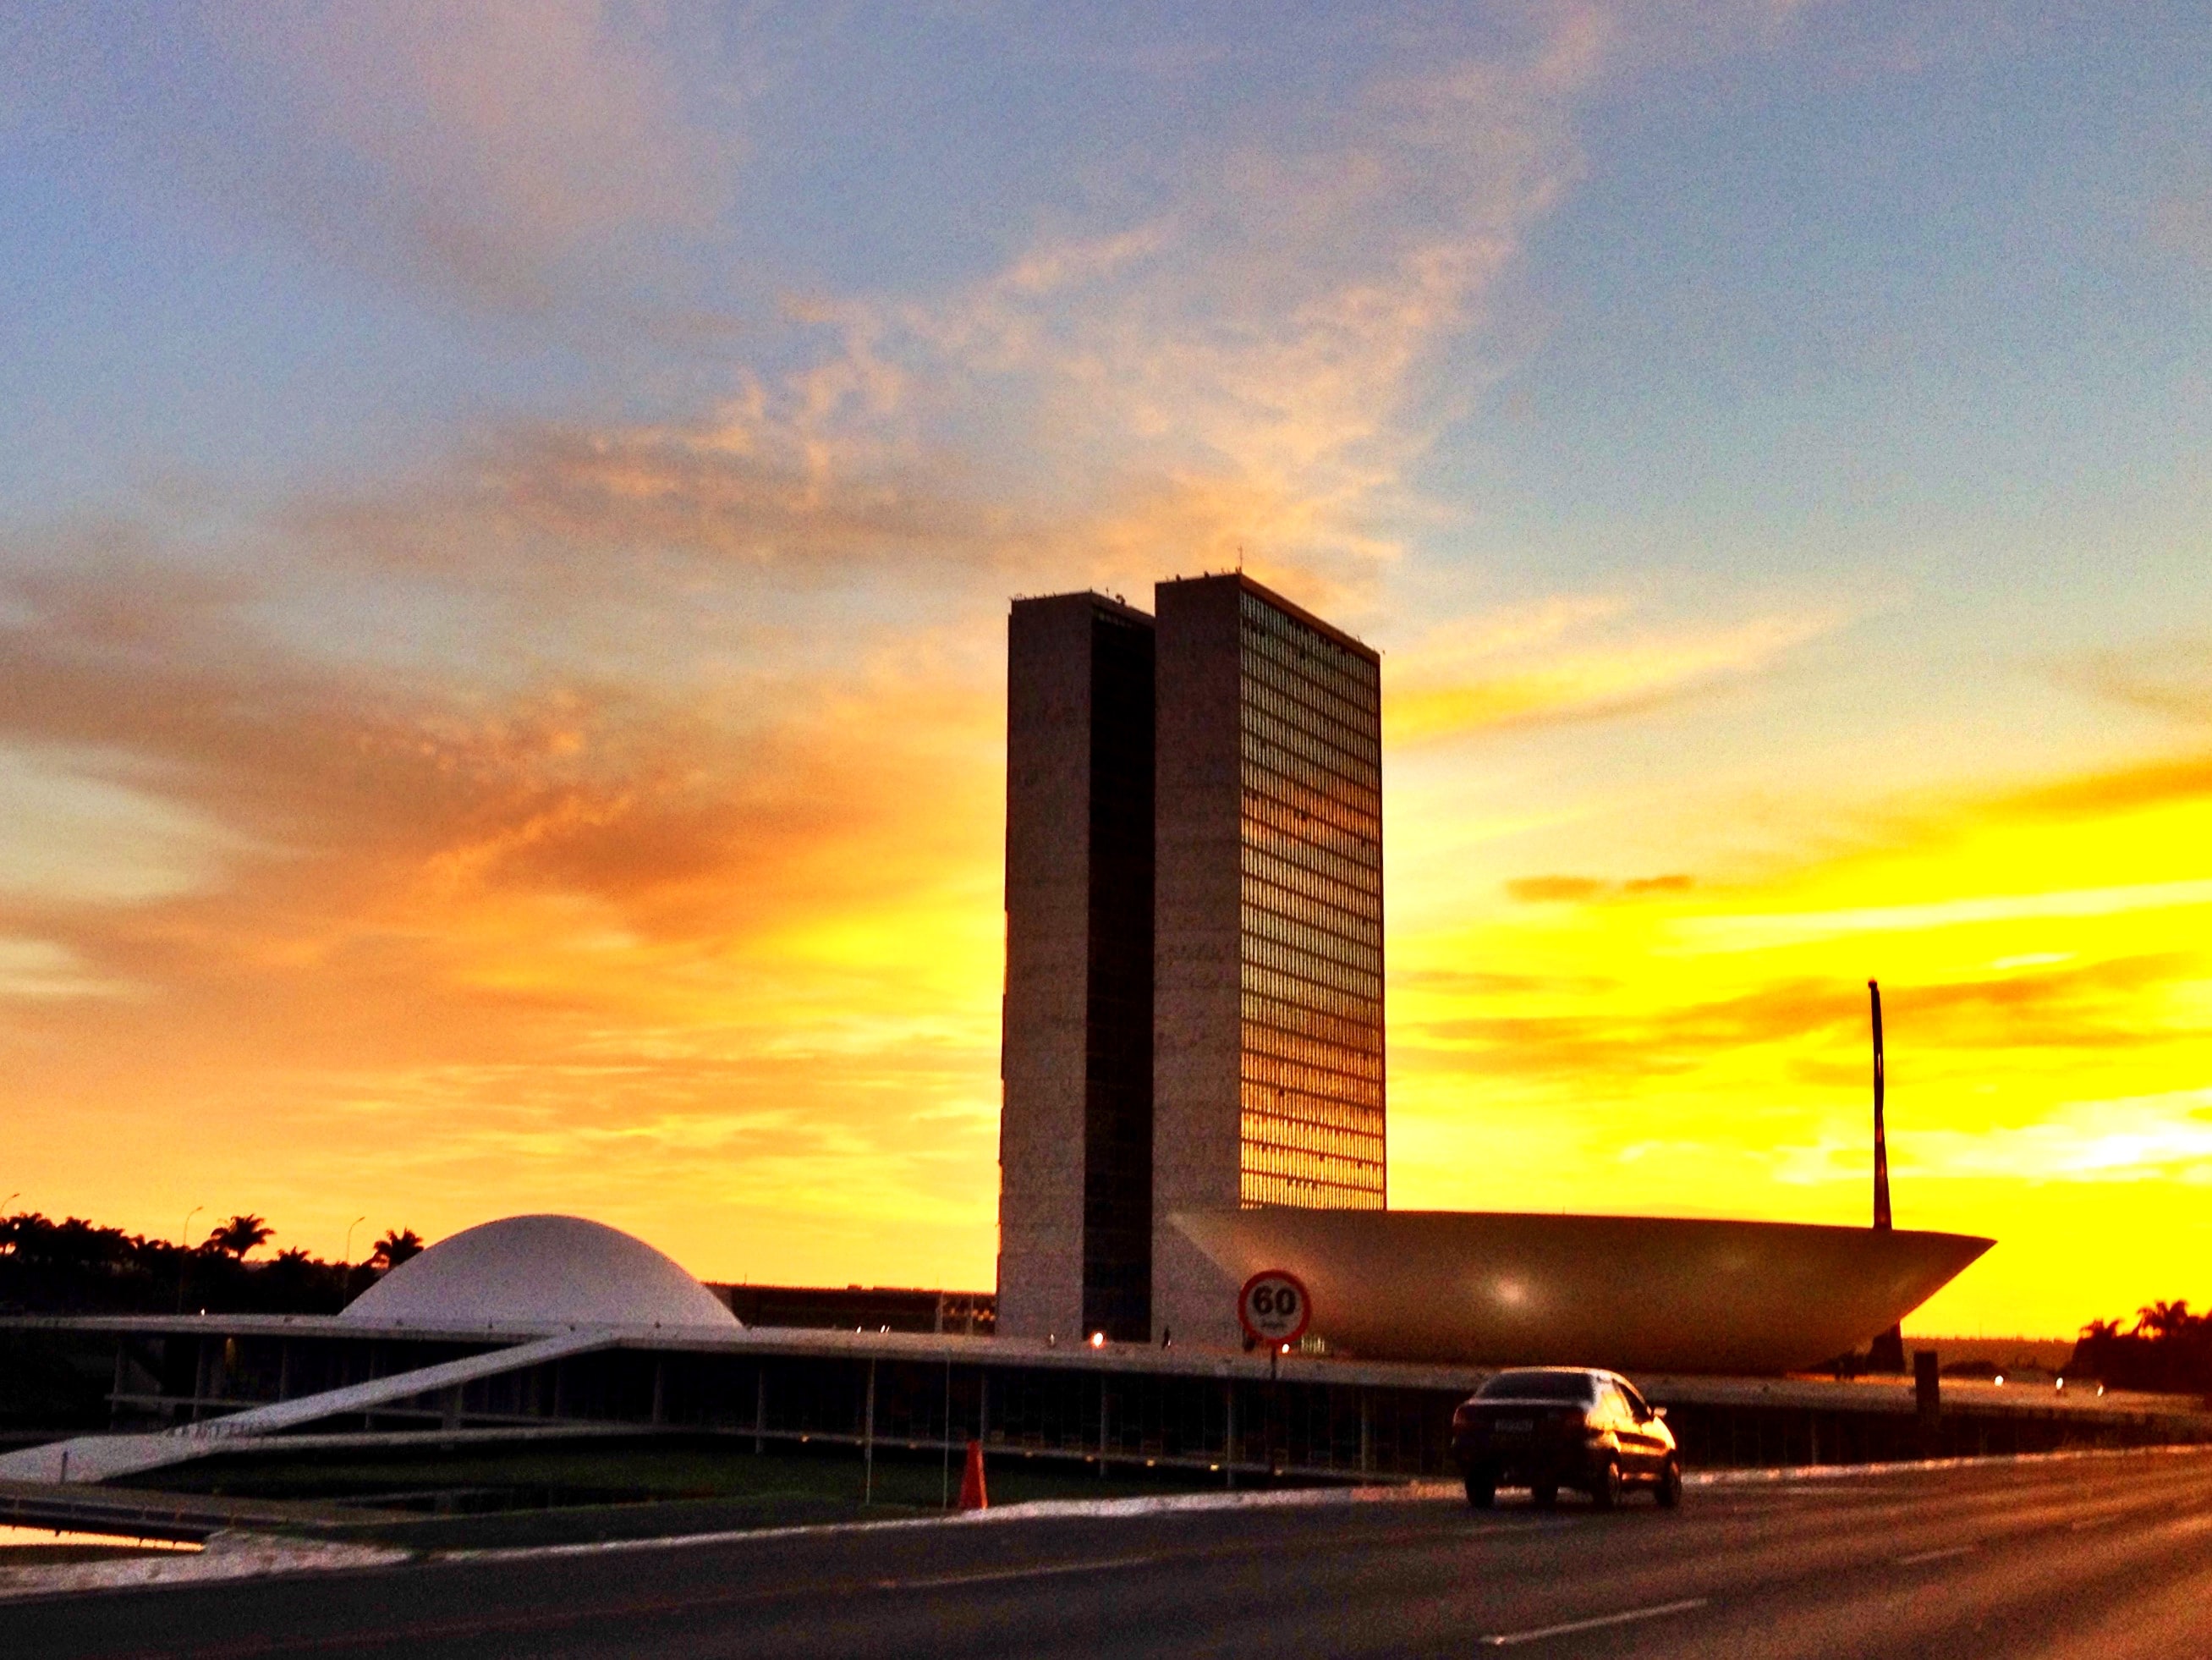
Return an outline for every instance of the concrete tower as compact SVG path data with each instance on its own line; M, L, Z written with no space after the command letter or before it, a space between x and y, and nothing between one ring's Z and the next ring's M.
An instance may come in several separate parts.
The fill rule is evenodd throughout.
M1003 1022L999 1331L1010 1335L1074 1338L1101 1329L1115 1340L1145 1341L1151 1333L1154 634L1151 617L1101 595L1081 593L1014 602L1009 626L1006 975Z
M1385 1201L1379 660L1372 650L1238 574L1159 584L1157 619L1093 593L1016 601L1009 626L1008 799L999 1330L1010 1335L1145 1341L1170 1329L1183 1341L1237 1342L1232 1286L1168 1219L1175 1210L1268 1206L1381 1208Z
M1385 1205L1379 658L1370 648L1238 574L1164 583L1156 588L1158 694L1152 1131L1152 1323L1190 1341L1237 1341L1233 1289L1169 1220L1176 1209L1270 1206L1381 1208Z

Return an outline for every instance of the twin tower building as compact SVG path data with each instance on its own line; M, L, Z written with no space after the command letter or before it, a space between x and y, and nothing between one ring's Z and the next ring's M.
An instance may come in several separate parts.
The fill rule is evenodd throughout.
M1379 660L1376 652L1240 574L1159 583L1152 615L1089 592L1013 602L1009 625L1008 795L998 1331L1010 1336L1236 1341L1235 1287L1173 1224L1176 1212L1261 1206L1381 1208L1386 1204Z

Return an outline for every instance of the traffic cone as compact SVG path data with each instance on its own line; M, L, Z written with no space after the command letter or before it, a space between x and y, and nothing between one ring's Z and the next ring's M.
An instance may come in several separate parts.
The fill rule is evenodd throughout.
M961 1511L988 1509L988 1504L982 1445L979 1440L970 1439L967 1444L964 1469L958 1505Z

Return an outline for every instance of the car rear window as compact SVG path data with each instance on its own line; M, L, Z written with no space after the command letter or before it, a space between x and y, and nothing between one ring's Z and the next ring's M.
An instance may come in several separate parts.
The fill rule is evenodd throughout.
M1477 1398L1579 1402L1588 1402L1594 1398L1589 1375L1572 1371L1544 1371L1501 1372L1480 1386Z

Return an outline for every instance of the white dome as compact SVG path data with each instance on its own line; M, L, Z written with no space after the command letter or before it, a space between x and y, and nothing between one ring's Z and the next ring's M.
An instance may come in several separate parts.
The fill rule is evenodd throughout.
M739 1323L717 1298L672 1260L633 1236L583 1218L538 1213L501 1219L455 1234L395 1268L344 1308L340 1318L368 1324L436 1329L614 1326L736 1327Z

